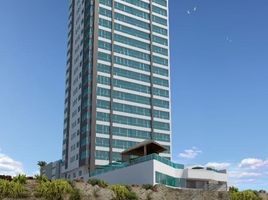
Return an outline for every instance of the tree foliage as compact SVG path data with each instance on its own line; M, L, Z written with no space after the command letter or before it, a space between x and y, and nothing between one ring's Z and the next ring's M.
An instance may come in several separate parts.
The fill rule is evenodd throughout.
M243 191L239 191L238 188L232 187L229 189L231 200L262 200L258 195L258 193L254 191L250 190Z

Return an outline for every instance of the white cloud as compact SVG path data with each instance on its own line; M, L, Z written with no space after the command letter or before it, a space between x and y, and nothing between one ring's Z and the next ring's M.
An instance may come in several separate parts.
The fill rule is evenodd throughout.
M192 149L187 149L183 151L185 152L179 153L179 157L180 157L188 159L193 159L198 156L198 155L202 153L202 151L195 147L190 148Z
M254 177L258 177L262 175L261 173L255 172L249 172L237 171L233 171L235 172L230 172L229 175L230 178L245 178L252 177L250 178Z
M0 153L0 174L3 175L8 175L15 176L19 174L23 173L23 166L21 162L17 161L16 161L8 156L4 154Z
M197 7L196 5L193 9L194 12L197 11Z
M256 181L256 179L241 179L237 180L233 183L238 184L252 183Z
M187 14L190 15L191 14L190 10L187 10Z
M268 160L264 160L255 158L247 158L245 159L244 159L240 162L239 167L242 168L259 169L257 168L265 167L267 166L268 168Z
M232 164L228 163L223 162L225 163L210 162L208 163L204 166L209 167L220 170L222 170L226 169Z

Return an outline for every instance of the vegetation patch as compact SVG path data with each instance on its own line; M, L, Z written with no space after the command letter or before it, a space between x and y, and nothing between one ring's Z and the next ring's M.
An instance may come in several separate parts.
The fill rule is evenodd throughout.
M72 195L74 190L68 182L69 181L61 180L52 180L54 181L50 181L40 182L36 189L35 194L36 197L42 197L49 200L63 200L63 198L67 195Z
M17 181L18 182L13 181L3 180L0 179L0 199L7 198L24 198L28 196L28 194L27 190L26 190L24 185Z
M96 179L90 179L89 178L88 183L93 186L98 185L99 187L106 188L108 185L108 183L102 180Z
M232 187L229 189L230 195L230 199L233 200L262 200L261 196L260 198L257 191L249 190L243 191L239 191L238 188Z
M21 174L13 178L13 182L19 183L25 185L27 181L27 179L26 175L21 175Z
M110 189L116 194L116 196L114 200L138 200L138 198L136 194L136 193L133 192L129 190L126 186L122 185L113 185L109 187L111 188Z

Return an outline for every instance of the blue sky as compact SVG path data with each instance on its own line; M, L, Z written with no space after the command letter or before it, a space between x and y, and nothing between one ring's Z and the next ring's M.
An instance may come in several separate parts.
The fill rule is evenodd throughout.
M228 167L230 174L230 182L242 188L268 189L268 150L267 146L268 136L268 28L267 24L268 14L268 2L264 0L253 1L235 0L170 0L170 27L171 57L173 125L173 160L188 164L200 164L220 167ZM67 32L67 14L68 6L65 0L29 0L25 1L9 0L2 0L0 10L0 113L0 172L36 174L38 169L36 165L38 160L52 161L60 158L61 152L63 121L64 86L64 75L66 60Z

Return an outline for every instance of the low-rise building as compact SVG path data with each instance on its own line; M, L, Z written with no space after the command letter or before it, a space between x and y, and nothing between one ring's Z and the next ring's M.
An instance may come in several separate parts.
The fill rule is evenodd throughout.
M61 177L61 172L62 160L58 160L58 161L48 163L47 165L41 168L41 175L43 175L47 177L49 179L60 179Z
M160 184L176 188L184 188L199 189L221 191L227 190L227 174L226 170L219 170L198 166L185 168L184 165L175 163L158 155L160 153L166 149L164 147L153 141L146 141L126 151L122 152L122 160L97 169L88 177L84 177L85 179L92 178L101 179L113 184L153 184L151 185Z

